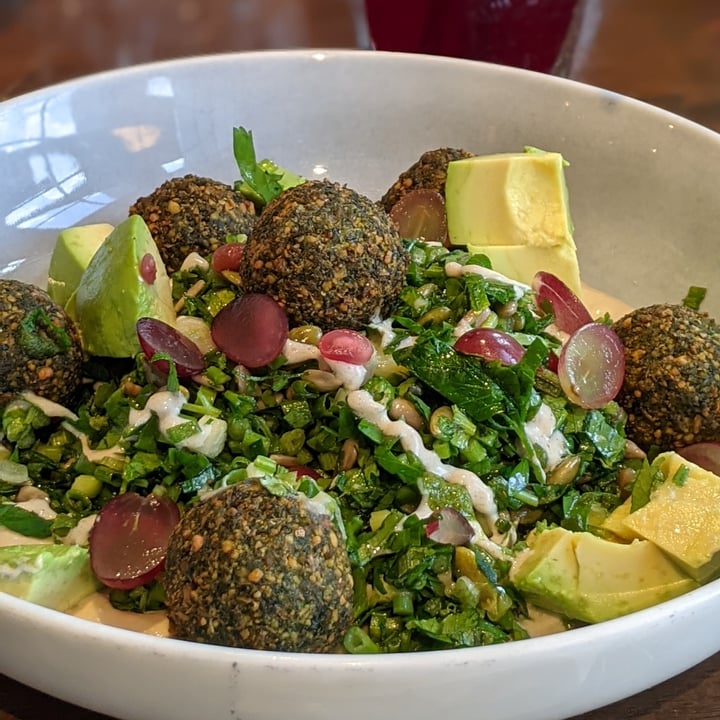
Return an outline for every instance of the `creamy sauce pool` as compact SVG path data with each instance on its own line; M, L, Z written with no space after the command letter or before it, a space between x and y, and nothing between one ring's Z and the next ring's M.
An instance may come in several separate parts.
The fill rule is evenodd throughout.
M593 318L601 316L607 312L614 319L618 319L630 312L633 308L629 305L603 292L583 284L582 293L582 299L584 304Z
M88 597L67 614L87 620L133 631L164 637L169 636L168 622L165 613L159 612L142 614L120 611L113 608L104 594L97 593ZM607 312L614 318L619 318L631 310L630 306L602 292L583 285L583 301L593 317L600 316ZM531 637L559 632L565 629L561 620L555 615L535 610L525 625ZM18 535L0 527L0 545L18 544ZM22 542L27 543L28 539L24 538Z

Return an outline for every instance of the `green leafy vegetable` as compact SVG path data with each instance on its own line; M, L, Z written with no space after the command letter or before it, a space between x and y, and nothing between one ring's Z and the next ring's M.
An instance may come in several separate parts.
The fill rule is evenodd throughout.
M242 181L236 184L236 189L250 198L260 206L264 205L278 195L285 189L306 182L303 178L279 167L268 159L257 161L252 132L237 126L233 131L233 151Z
M661 465L662 461L657 459L651 464L644 460L642 467L637 473L632 486L631 501L631 512L634 512L647 504L650 500L653 491L661 484L665 481L665 477L661 470Z
M52 533L52 521L47 519L42 518L37 514L26 509L9 503L0 503L0 524L11 530L27 537L40 539L49 538Z
M685 297L682 302L683 306L699 311L707 293L707 289L702 287L694 286L690 286Z
M178 378L172 361L162 390L146 375L146 362L139 358L123 367L90 367L93 382L76 408L77 421L59 423L25 401L14 401L3 409L2 426L10 461L26 470L28 479L47 494L58 515L50 530L60 537L119 492L158 493L174 499L184 510L205 493L254 477L275 495L298 493L330 514L345 538L352 567L354 624L344 638L344 649L352 653L430 650L500 642L527 637L520 624L526 607L508 579L509 561L538 522L592 532L621 499L616 477L625 464L623 415L613 406L588 412L567 402L556 376L544 367L549 350L558 350L558 341L545 331L550 319L537 313L531 293L517 299L514 287L479 275L447 276L444 265L450 261L490 266L487 257L416 242L408 244L411 260L406 283L387 329L367 328L380 362L392 370L375 374L362 387L394 417L394 407L409 403L418 413L413 439L435 454L439 462L457 467L492 490L498 513L495 523L475 507L469 488L433 473L396 437L387 437L375 423L356 417L349 407L347 388L321 392L304 374L316 361L289 366L282 360L251 372L235 366L218 351L209 352L201 378ZM220 273L195 268L174 274L173 298L184 298L184 313L208 321L241 291ZM522 362L510 367L459 354L453 348L456 326L463 320L490 324L513 335L526 350ZM270 161L257 161L251 133L235 127L234 150L241 176L240 189L261 207L293 179ZM551 411L577 472L564 484L547 483L548 451L529 440L527 427L544 403ZM457 547L432 541L426 532L432 511L451 506L467 518L494 553L485 552L486 544ZM157 414L136 428L128 420L158 391L181 392L185 398L179 423L163 434ZM226 423L226 444L214 458L175 444L194 436L206 416ZM142 612L163 607L162 583L155 581L132 591L111 593L115 607ZM639 472L632 494L638 504L651 492L652 476ZM108 457L87 453L86 448L114 450ZM7 522L37 521L21 512ZM43 521L35 531L50 532Z
M45 359L67 351L71 347L72 343L68 333L62 328L54 324L45 310L41 308L35 308L28 313L19 324L18 341L28 356L34 359Z

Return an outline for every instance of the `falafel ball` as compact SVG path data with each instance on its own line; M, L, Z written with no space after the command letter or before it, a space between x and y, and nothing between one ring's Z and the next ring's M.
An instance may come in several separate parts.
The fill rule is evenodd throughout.
M396 181L382 197L381 203L388 214L397 202L405 195L413 190L420 189L427 189L436 191L444 197L445 185L447 177L447 165L452 161L473 157L474 154L463 149L451 148L440 148L424 152L418 160L398 177Z
M409 255L393 223L377 203L345 186L325 180L309 181L284 191L267 205L248 238L239 270L245 291L269 294L284 308L292 325L314 324L325 330L337 327L362 328L376 315L387 316L405 284Z
M263 650L301 652L325 652L337 649L352 620L352 574L344 542L328 515L301 495L273 496L256 480L231 486L197 503L183 517L171 536L166 558L164 582L171 634L182 639L212 644Z
M182 177L169 179L147 196L138 198L129 209L129 215L137 214L143 217L157 246L169 274L178 270L189 253L194 252L206 256L225 243L228 235L248 234L256 219L254 203L228 185L208 178L188 174Z
M675 449L699 442L720 440L720 326L705 313L680 305L657 304L632 311L617 321L613 326L625 347L625 374L624 383L616 399L627 413L627 435L645 450L654 445L663 450Z
M0 405L4 405L20 392L29 391L60 404L69 404L76 395L82 379L83 354L79 333L73 321L61 306L54 302L46 292L31 284L11 279L0 279Z

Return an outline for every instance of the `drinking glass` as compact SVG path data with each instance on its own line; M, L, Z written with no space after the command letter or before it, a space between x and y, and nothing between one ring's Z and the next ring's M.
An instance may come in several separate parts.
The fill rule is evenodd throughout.
M374 49L461 57L562 75L566 75L581 22L584 0L364 0L370 38Z

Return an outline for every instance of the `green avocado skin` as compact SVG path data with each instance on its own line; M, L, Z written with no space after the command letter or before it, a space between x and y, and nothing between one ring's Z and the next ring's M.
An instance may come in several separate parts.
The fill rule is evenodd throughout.
M560 528L553 528L540 533L525 551L518 556L510 572L512 582L528 601L540 607L568 618L588 623L596 623L622 616L660 603L697 588L699 584L684 573L652 543L643 540L625 544L612 542L585 532L573 532Z
M77 289L83 273L92 257L108 235L112 232L113 228L110 224L101 223L97 224L71 227L60 232L53 251L48 272L48 283L47 292L53 300L65 308Z
M143 317L153 317L174 326L175 314L172 301L171 284L155 243L142 217L133 214L114 229L94 254L82 275L75 297L75 311L85 349L90 355L121 358L134 356L141 350L136 333L136 321ZM153 272L140 272L143 267L155 267Z
M34 544L0 547L0 591L42 606L61 611L70 609L100 587L91 570L87 548L73 545Z

